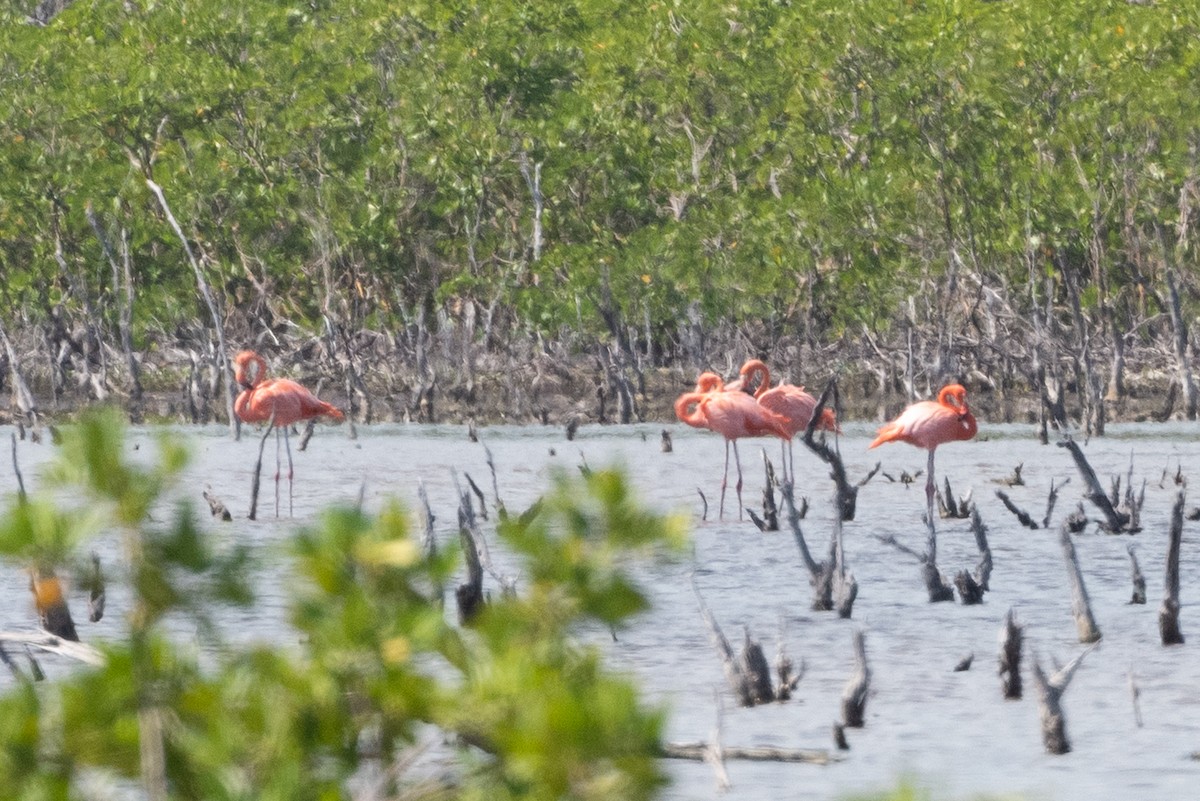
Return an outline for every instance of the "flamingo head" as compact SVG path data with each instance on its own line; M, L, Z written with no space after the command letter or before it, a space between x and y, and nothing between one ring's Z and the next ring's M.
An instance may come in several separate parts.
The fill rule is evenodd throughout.
M703 372L698 376L696 386L694 391L698 393L706 393L716 391L722 391L726 388L723 379L717 374L710 372Z
M234 357L235 371L235 381L244 389L251 389L264 379L266 371L266 364L264 359L253 351L243 350Z
M938 396L938 402L943 405L949 406L955 409L961 417L970 413L966 395L966 390L962 385L956 384L950 384L941 389Z
M741 378L741 384L739 388L758 397L770 387L770 371L766 364L758 359L750 359L743 364L739 371Z

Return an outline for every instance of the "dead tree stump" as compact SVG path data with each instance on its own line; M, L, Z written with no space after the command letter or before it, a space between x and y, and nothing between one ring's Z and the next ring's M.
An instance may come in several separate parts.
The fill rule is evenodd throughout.
M1082 660L1095 646L1093 645L1081 653L1065 666L1047 679L1039 663L1035 658L1031 672L1037 689L1043 741L1047 752L1056 755L1068 753L1071 749L1066 733L1065 717L1061 705L1061 698L1072 677Z
M854 632L855 670L843 691L841 705L843 725L848 728L862 728L865 724L865 709L870 687L870 670L866 660L865 639L862 630Z
M1009 609L1005 619L1005 624L1001 631L1000 641L1001 647L999 658L999 673L1002 682L1003 696L1006 700L1019 700L1022 696L1022 681L1020 673L1020 665L1023 643L1023 631L1021 626L1016 623L1013 610Z
M1133 545L1131 544L1126 547L1131 561L1131 574L1133 589L1130 604L1145 604L1147 600L1146 591L1146 583L1138 562Z
M1163 645L1184 644L1184 638L1179 627L1180 596L1180 553L1182 534L1185 491L1181 486L1172 510L1166 568L1164 597L1159 612L1159 630Z
M1071 533L1069 524L1064 524L1060 529L1060 541L1067 566L1072 595L1072 610L1076 624L1080 642L1091 643L1098 641L1102 636L1094 618L1074 546L1071 540Z

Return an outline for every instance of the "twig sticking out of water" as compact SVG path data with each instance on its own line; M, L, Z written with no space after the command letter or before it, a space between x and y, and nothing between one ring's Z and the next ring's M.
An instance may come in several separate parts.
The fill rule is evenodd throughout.
M699 494L702 504L702 512L701 521L707 521L708 505L706 497L701 489L697 488L697 493Z
M489 519L486 507L486 501L483 493L470 476L469 473L463 473L471 490L479 502L480 508L480 517L485 520Z
M1015 516L1021 524L1031 529L1038 529L1039 525L1027 512L1017 506L1003 490L996 490L995 494L1002 502L1006 508Z
M1183 524L1182 513L1185 500L1185 490L1182 486L1178 491L1175 503L1172 509L1166 565L1164 598L1159 611L1159 627L1161 640L1164 645L1183 644L1184 638L1179 626L1180 599L1180 554Z
M495 463L490 449L485 443L481 443L485 451L487 464L492 477L494 503L497 509L497 513L501 520L505 519L506 513L505 507L500 497L498 491L498 484Z
M842 720L843 725L848 728L862 728L865 724L865 709L869 691L871 674L866 658L864 633L857 629L854 634L855 670L843 691L841 704Z
M1048 495L1046 511L1042 523L1042 528L1049 528L1052 515L1057 499L1059 490L1070 482L1070 478L1068 478L1056 488L1052 478L1050 488Z
M1020 671L1023 641L1023 631L1021 626L1016 623L1014 611L1010 608L1006 616L1000 637L1001 648L999 658L999 673L1002 683L1003 697L1007 700L1019 700L1022 696L1022 682Z
M673 452L673 444L671 435L669 431L664 428L661 432L660 448L663 453L669 453Z
M1133 589L1130 604L1145 604L1147 600L1146 591L1146 582L1139 565L1133 545L1129 544L1127 548L1131 563L1131 574Z
M1038 695L1043 741L1046 751L1052 754L1059 755L1067 753L1071 750L1065 727L1065 718L1061 706L1061 698L1073 675L1085 656L1097 646L1092 645L1047 679L1036 657L1033 663L1032 674Z

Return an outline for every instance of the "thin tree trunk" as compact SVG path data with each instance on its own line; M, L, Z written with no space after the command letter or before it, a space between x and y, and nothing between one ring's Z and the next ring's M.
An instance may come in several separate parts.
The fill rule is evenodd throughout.
M215 300L200 264L193 252L189 242L172 212L159 185L150 178L146 178L146 184L157 199L170 225L180 240L196 278L199 289L209 310L217 337L219 350L218 359L225 389L227 418L229 422L230 430L235 439L240 439L240 421L234 412L233 375L229 362L229 356L222 319Z

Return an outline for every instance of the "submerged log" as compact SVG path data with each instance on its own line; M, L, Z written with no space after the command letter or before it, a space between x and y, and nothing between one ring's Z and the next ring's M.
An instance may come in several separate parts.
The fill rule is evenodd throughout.
M823 765L838 761L840 758L823 749L791 749L768 746L752 747L735 747L726 746L722 748L724 759L755 761L803 763ZM706 752L711 746L706 743L663 743L660 755L664 758L698 761L706 761Z
M1176 501L1172 509L1166 565L1164 597L1159 612L1159 627L1161 640L1164 645L1184 644L1184 638L1179 626L1180 598L1180 554L1183 523L1182 516L1185 499L1185 490L1181 487L1177 493Z
M1007 700L1016 700L1022 698L1022 681L1020 673L1020 666L1023 644L1023 631L1021 626L1016 623L1014 611L1010 608L1005 619L1005 624L1001 631L1000 640L1001 648L999 658L999 673L1002 683L1003 697Z

